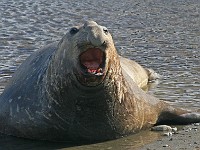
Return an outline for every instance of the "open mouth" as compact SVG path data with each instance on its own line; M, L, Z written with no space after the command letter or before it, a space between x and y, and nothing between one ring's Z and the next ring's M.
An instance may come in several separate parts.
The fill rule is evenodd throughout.
M79 56L81 69L83 74L86 75L91 75L100 76L104 75L105 61L105 54L101 49L97 48L90 48L88 49Z

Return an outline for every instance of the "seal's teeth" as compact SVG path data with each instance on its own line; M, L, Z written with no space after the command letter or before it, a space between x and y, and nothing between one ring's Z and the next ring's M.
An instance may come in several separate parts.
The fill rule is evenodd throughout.
M96 76L100 76L103 75L103 69L102 68L98 68L95 74Z
M94 75L99 76L103 75L103 69L102 68L94 69L87 68L86 70L86 74L87 73Z
M95 69L87 69L87 73L88 72L92 74L94 74L98 71Z
M102 73L103 71L103 69L102 68L98 68L96 72L97 73Z
M103 75L103 73L97 73L94 75L99 76Z

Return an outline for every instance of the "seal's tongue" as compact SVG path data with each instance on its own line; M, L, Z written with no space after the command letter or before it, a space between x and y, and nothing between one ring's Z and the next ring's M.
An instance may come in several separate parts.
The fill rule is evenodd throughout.
M83 52L80 56L80 61L82 65L86 67L88 72L93 74L98 73L99 73L101 69L100 66L103 60L103 52L98 48L89 48L87 51Z

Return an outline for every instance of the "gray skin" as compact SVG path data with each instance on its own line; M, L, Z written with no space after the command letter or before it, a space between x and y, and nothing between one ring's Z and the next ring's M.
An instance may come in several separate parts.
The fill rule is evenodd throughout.
M45 47L31 55L19 68L15 73L0 98L0 132L10 135L27 138L34 139L57 141L74 141L78 142L82 141L93 142L102 141L119 138L136 132L142 129L150 127L156 124L169 123L185 124L195 122L200 122L200 113L191 113L188 111L171 107L167 103L147 94L135 83L134 78L130 70L122 68L125 64L117 53L111 36L107 29L93 21L89 21L81 26L72 28L62 39L59 43L54 43ZM103 62L103 71L99 74L92 74L84 71L80 62L81 55L90 48L97 48L101 50L104 55Z

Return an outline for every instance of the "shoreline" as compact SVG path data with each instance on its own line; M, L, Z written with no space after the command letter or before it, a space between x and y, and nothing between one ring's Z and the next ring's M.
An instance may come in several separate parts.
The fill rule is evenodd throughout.
M184 128L178 130L177 133L174 134L170 136L164 136L156 141L143 146L143 147L140 148L140 150L173 150L177 149L186 150L200 150L200 123L194 123L196 124L187 125L183 127Z

